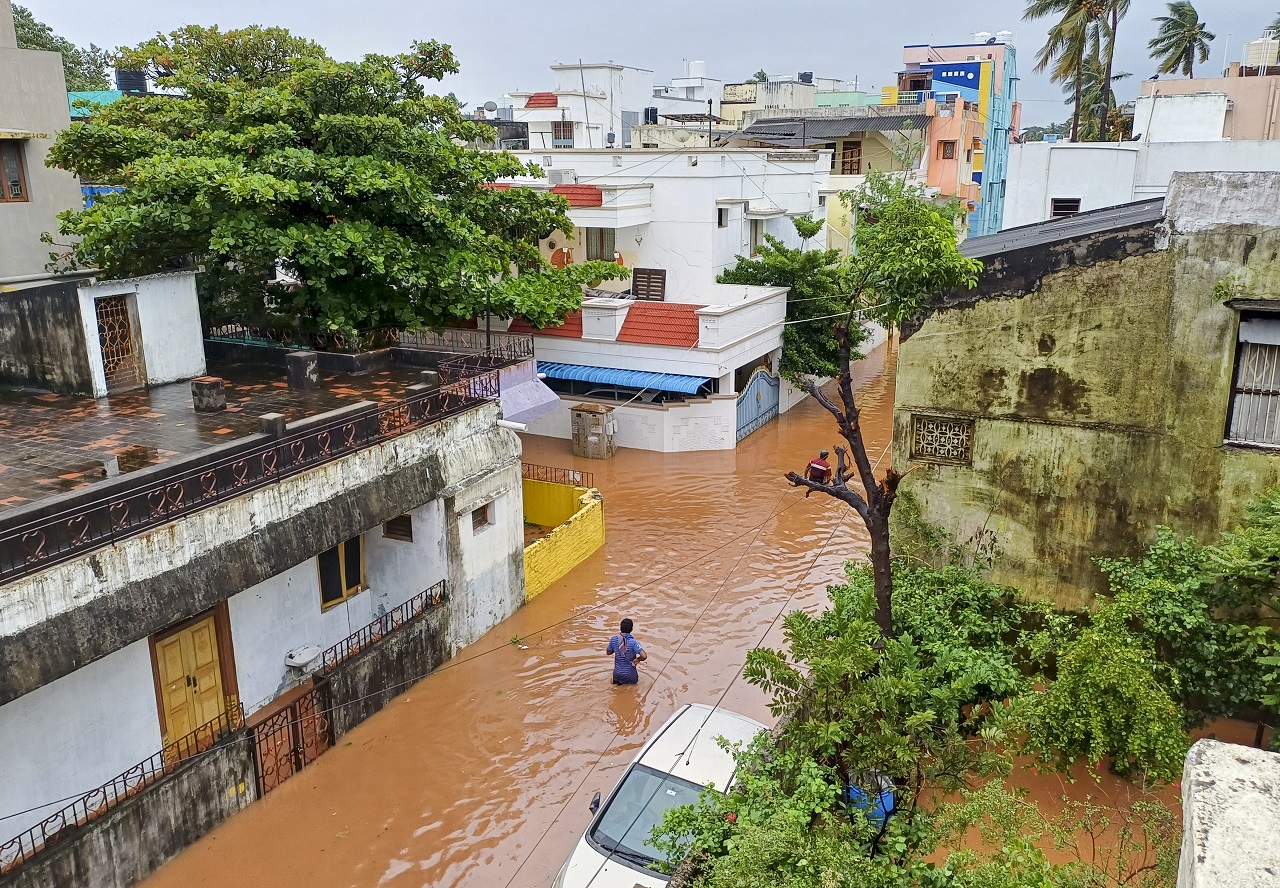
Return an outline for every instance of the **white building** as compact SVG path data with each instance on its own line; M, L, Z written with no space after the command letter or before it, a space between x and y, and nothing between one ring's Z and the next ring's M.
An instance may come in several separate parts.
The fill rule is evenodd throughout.
M1174 172L1280 170L1280 133L1260 115L1274 116L1275 86L1270 90L1270 104L1263 103L1264 92L1252 88L1259 79L1280 84L1280 77L1262 78L1219 78L1204 82L1212 88L1198 92L1154 92L1171 84L1149 81L1135 104L1132 142L1033 142L1010 145L1008 185L1003 223L1005 229L1165 195ZM1230 138L1232 132L1245 133L1253 138ZM1197 81L1172 81L1183 88ZM1251 90L1234 97L1237 86Z
M673 79L669 85L654 87L652 107L656 109L658 119L676 120L689 115L707 115L719 116L724 82L706 76L706 63L699 60L686 60L684 64L684 76Z
M786 309L786 289L717 284L716 277L744 255L751 255L769 233L791 246L800 246L791 218L825 213L822 197L830 167L830 152L695 148L674 150L516 152L521 159L541 165L549 179L506 182L499 187L549 188L569 199L573 234L556 231L541 242L544 255L554 264L592 260L616 261L633 270L630 279L603 282L561 327L536 332L517 319L511 329L534 333L538 363L550 386L561 393L564 409L530 424L533 433L570 437L569 407L584 400L616 405L618 445L653 450L725 449L794 401L777 377ZM814 248L825 243L825 234L812 240Z
M653 105L653 71L616 64L610 61L602 63L553 64L554 86L550 91L512 91L506 95L513 107L513 121L527 123L529 127L530 149L627 147L631 145L631 128L641 123L644 109Z

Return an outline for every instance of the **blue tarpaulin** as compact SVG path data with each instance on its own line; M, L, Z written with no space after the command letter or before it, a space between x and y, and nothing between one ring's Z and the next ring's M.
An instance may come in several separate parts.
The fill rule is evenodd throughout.
M713 382L711 378L652 372L566 364L538 361L537 368L539 373L545 374L547 378L595 383L640 389L695 394L703 387Z

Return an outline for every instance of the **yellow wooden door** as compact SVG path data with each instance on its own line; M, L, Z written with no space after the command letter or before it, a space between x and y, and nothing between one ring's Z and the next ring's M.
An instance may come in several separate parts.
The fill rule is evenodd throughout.
M171 743L218 717L224 710L224 698L218 653L216 626L214 618L210 617L156 642L156 652L165 722L164 743Z

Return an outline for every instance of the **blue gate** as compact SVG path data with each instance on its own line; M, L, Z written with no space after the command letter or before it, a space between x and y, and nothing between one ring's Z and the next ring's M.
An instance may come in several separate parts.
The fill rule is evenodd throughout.
M737 400L737 425L736 440L741 440L778 416L779 408L780 380L762 367L754 372Z

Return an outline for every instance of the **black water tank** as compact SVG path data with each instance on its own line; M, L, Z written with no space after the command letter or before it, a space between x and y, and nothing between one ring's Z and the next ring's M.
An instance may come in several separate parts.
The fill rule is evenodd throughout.
M115 74L117 89L125 93L140 94L146 94L148 90L146 73L141 71L129 71L117 70Z
M644 123L647 125L656 125L658 122L658 111L657 107L646 107L644 110Z
M809 84L813 84L813 72L800 72L798 75L799 82Z

